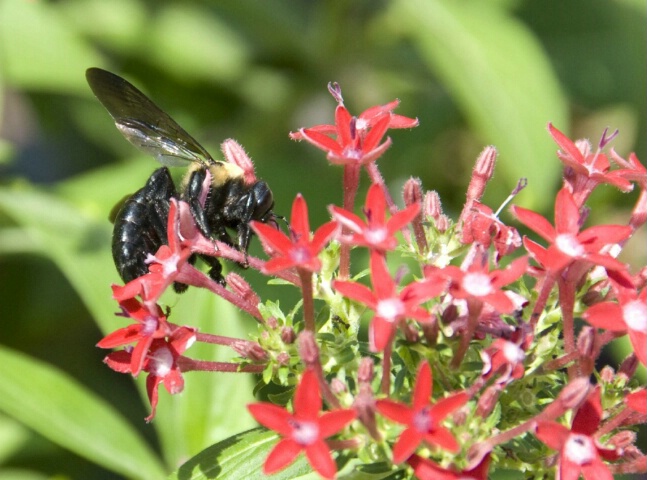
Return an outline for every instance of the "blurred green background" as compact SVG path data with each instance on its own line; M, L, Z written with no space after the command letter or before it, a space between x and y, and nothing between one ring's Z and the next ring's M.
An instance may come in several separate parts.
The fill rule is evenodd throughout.
M101 363L105 353L93 347L103 334L122 325L115 317L108 285L119 280L110 259L108 211L125 195L141 187L157 165L123 140L85 82L84 70L91 66L103 67L131 80L215 155L223 138L238 139L255 161L257 174L273 187L277 212L287 215L296 192L305 194L314 227L327 219L326 205L341 202L341 169L327 164L322 151L288 140L290 130L332 121L335 104L325 87L330 80L339 82L351 114L399 97L399 114L420 118L420 126L410 131L389 131L394 145L378 162L393 195L397 197L404 181L412 174L440 193L446 213L455 218L461 208L474 159L485 145L496 145L501 156L484 200L496 210L522 175L531 183L515 202L552 216L552 198L560 183L561 166L554 154L556 148L545 128L549 120L573 138L589 137L595 147L605 127L621 129L612 146L623 156L634 150L643 163L647 157L646 78L646 4L639 0L453 1L449 0L259 1L0 0L0 273L2 325L0 332L0 409L9 415L0 417L0 478L152 478L162 469L169 471L207 446L253 425L240 408L250 397L251 384L233 376L189 374L183 401L160 393L160 413L151 426L142 421L149 410L130 378L112 372ZM215 333L245 336L254 324L199 292L188 292L186 298L168 297L174 314ZM591 199L592 220L625 223L638 192L624 195L603 186ZM266 288L262 277L246 274L265 298L277 298L289 307L297 296L283 287ZM645 265L644 230L629 245L624 260L635 266ZM139 455L126 441L110 451L125 435L137 444L140 434L151 447ZM85 385L86 393L70 394L71 385ZM364 176L358 198L362 200L368 184ZM199 353L213 360L213 348ZM262 254L256 240L251 253Z

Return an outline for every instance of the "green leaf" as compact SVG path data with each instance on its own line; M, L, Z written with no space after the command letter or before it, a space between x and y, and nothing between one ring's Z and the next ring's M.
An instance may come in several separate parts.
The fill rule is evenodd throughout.
M115 304L111 298L110 283L118 280L109 252L110 240L110 226L105 217L100 218L97 212L76 208L53 195L38 191L26 185L17 185L12 188L0 188L0 208L18 224L26 243L42 255L51 259L69 280L104 332L112 331L116 326L114 314ZM18 232L14 231L14 238Z
M285 469L269 477L265 476L262 472L262 466L271 449L275 446L279 438L278 434L262 429L254 429L231 437L204 450L181 466L174 474L169 477L170 480L196 480L207 479L230 480L264 479L279 480L299 479L303 480L310 477L311 469L303 455L299 455L296 461Z
M493 4L478 1L458 2L451 0L400 0L395 2L387 17L393 28L411 37L429 70L438 76L465 114L467 119L485 142L495 145L500 153L496 171L504 176L511 190L521 176L528 178L530 186L523 194L523 202L532 207L546 206L551 198L543 193L545 186L556 184L562 167L555 157L556 147L545 130L549 120L562 130L568 129L566 101L546 54L527 28Z
M50 3L7 0L0 0L0 19L4 19L0 24L0 43L3 47L3 72L6 82L24 88L58 92L62 91L88 94L83 73L87 67L100 63L100 56L85 44L83 40Z
M159 432L164 455L170 465L178 465L181 461L194 455L209 445L256 425L246 408L247 404L253 401L253 376L246 373L190 372L184 374L185 388L181 394L170 396L161 388L157 415L153 422ZM210 292L191 287L187 292L177 297L176 304L172 309L170 320L176 323L199 327L199 331L237 338L245 338L249 328L234 307ZM223 346L208 344L195 344L184 354L193 358L215 361L231 361L235 355L233 350Z
M0 345L0 409L52 441L98 464L130 478L145 479L158 479L164 475L164 468L143 439L108 403L86 390L71 378L50 366Z

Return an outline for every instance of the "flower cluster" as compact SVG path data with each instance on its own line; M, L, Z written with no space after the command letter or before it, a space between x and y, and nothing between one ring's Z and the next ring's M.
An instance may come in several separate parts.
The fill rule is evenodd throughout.
M403 189L404 208L398 208L376 164L392 144L387 129L416 127L419 121L393 113L399 101L370 108L355 117L346 108L338 84L328 86L337 104L334 125L317 125L291 134L292 139L308 142L326 153L328 161L343 168L343 206L329 205L330 221L311 231L307 201L298 193L294 200L286 234L270 223L250 223L269 258L265 261L203 236L196 227L187 204L173 198L170 203L167 244L148 255L149 272L123 286L113 286L113 295L130 324L99 341L101 348L126 347L108 354L105 362L116 371L136 375L145 372L153 419L161 383L170 394L181 393L187 371L262 373L263 382L292 395L292 407L260 401L247 407L258 423L282 436L263 463L266 475L282 470L303 452L311 467L323 478L335 478L339 471L368 466L383 477L399 471L399 478L484 479L498 467L532 472L533 477L611 479L614 473L647 472L647 456L636 447L634 428L647 420L646 387L638 385L634 372L647 364L647 267L633 269L618 257L623 246L647 220L647 171L633 153L626 159L607 147L615 135L605 133L595 149L586 141L573 142L550 123L547 129L559 148L557 156L564 165L563 184L555 198L554 223L532 210L513 205L512 217L540 238L522 237L514 226L505 224L481 199L494 170L497 152L489 146L478 157L468 189L466 205L455 222L443 213L438 193L423 190L421 180L411 178ZM221 296L257 320L259 332L248 340L197 332L192 326L171 324L159 298L174 283L203 288ZM223 286L193 266L189 258L197 253L240 262L301 289L302 303L285 313L269 300L264 301L240 275L229 274ZM588 197L602 183L624 191L641 190L627 224L586 226ZM195 340L230 347L240 357L230 362L197 361L184 355ZM608 343L626 337L633 352L615 369L603 363L601 352ZM253 167L241 146L230 140L223 145L226 160ZM371 180L363 206L354 205L363 169ZM352 249L368 260L368 278L350 262ZM521 180L512 197L527 186Z

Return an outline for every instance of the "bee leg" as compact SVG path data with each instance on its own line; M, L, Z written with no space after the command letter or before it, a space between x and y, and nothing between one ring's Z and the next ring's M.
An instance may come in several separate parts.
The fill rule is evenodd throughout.
M209 274L210 278L218 283L223 286L226 286L226 282L224 277L222 274L222 265L219 260L215 257L205 255L201 255L200 258L210 267Z
M212 234L207 221L205 210L200 201L202 194L203 186L206 176L206 171L203 167L192 172L186 189L184 195L186 200L189 205L191 213L198 228L206 238L211 238Z

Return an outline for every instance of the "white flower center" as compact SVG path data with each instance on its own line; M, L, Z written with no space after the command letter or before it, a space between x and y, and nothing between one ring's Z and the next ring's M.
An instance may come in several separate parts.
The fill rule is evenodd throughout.
M568 439L564 448L564 454L569 460L578 465L584 465L593 461L596 457L596 449L590 437L578 434L571 434Z
M307 263L310 259L310 253L307 247L295 247L290 250L290 257L295 263L300 264Z
M149 369L151 374L153 374L161 378L165 377L171 370L174 362L173 355L170 350L166 347L161 347L154 352L150 358Z
M158 325L158 318L151 315L147 315L143 321L142 334L145 336L152 336L157 329Z
M421 433L427 433L431 430L432 424L432 419L429 413L429 407L425 406L414 414L413 418L412 423L415 429Z
M632 330L644 333L647 333L647 305L640 300L636 299L636 300L631 301L624 305L622 310L623 314L623 318L628 327Z
M376 228L372 229L368 229L364 235L367 241L372 244L378 244L384 241L387 237L387 232L386 228Z
M481 273L468 273L463 277L462 285L465 291L471 295L479 297L490 294L493 290L490 280L490 278L487 274Z
M292 439L300 445L305 446L312 445L319 437L319 427L317 423L305 421L291 421L292 431Z
M400 316L404 314L405 309L402 301L396 298L390 298L388 299L380 300L377 304L376 310L376 314L381 317L390 322L396 321Z
M583 255L585 251L581 244L578 242L576 237L570 234L559 234L555 240L555 244L561 252L571 257L579 257Z
M513 364L515 364L523 362L525 358L525 352L518 346L515 343L506 341L504 344L502 351L507 361Z

